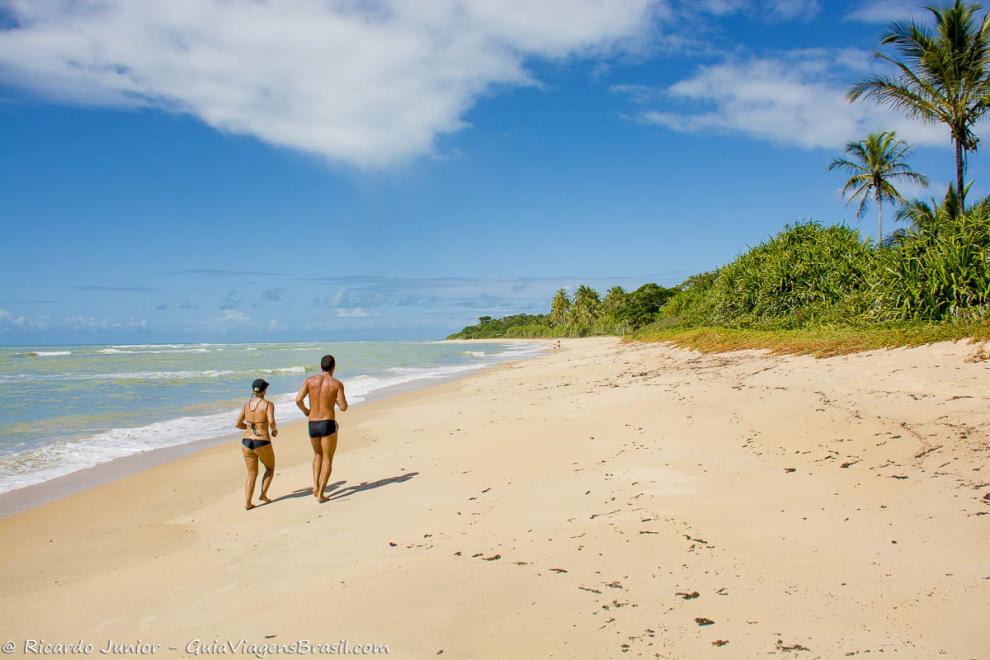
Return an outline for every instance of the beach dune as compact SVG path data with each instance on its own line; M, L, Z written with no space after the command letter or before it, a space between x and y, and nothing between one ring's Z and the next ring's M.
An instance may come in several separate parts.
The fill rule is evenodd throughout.
M663 345L598 338L563 341L561 351L359 406L344 414L329 503L319 505L310 494L310 445L301 424L289 425L275 442L278 465L270 505L242 511L243 463L235 441L0 520L5 560L0 582L0 626L10 641L89 642L99 649L109 641L161 643L158 655L180 655L214 643L283 644L385 644L394 657L515 658L554 657L749 657L768 654L828 657L884 652L910 657L986 657L990 644L990 554L990 363L970 360L977 348L965 342L825 358L771 356L753 351L704 355Z

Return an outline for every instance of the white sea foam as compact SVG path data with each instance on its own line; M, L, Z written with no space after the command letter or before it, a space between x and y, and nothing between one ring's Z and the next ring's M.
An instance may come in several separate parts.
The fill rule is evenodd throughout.
M210 353L216 351L222 351L222 348L213 349L201 347L189 348L166 349L162 350L154 349L128 350L117 348L107 348L101 349L97 352L104 354L133 354L137 355L164 354L168 355L186 353Z
M236 375L245 375L260 374L264 375L283 374L301 374L306 373L306 368L301 366L294 366L281 368L246 370L242 371L226 370L195 370L113 372L89 374L10 374L0 375L0 383L9 383L26 382L42 380L56 380L61 382L80 381L117 381L140 380L169 380L182 381L200 379L211 379Z
M482 357L486 356L486 352L484 351L464 351L464 354L469 356L476 357Z
M227 345L222 344L202 343L196 344L135 344L113 345L110 347L118 349L187 349L193 347L222 347Z
M72 351L64 350L66 351L29 351L24 354L32 357L45 357L62 356L71 355Z

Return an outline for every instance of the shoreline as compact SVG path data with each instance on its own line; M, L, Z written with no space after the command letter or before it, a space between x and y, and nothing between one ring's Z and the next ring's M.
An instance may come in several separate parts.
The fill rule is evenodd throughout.
M230 433L207 439L195 440L182 444L157 448L116 458L109 461L68 473L43 482L0 493L0 519L110 483L176 461L193 454L240 440L242 432L235 430ZM460 373L426 377L416 380L384 387L369 394L355 406L362 407L367 404L418 389L422 389L468 377L493 368L534 357L539 357L540 352L529 356L501 361ZM539 345L547 342L537 339L517 342L511 338L506 340L484 340L484 343L519 343ZM285 430L302 424L307 420L295 419L284 424Z
M397 657L602 657L721 658L809 652L808 658L894 652L909 657L985 657L990 641L983 614L990 603L990 563L983 547L990 529L990 378L990 364L969 362L970 345L943 344L822 359L747 351L707 355L663 345L592 338L562 340L563 349L369 403L344 413L340 448L324 505L309 493L311 452L301 424L280 433L272 503L243 512L243 462L226 445L213 448L0 520L10 571L0 572L0 618L9 639L81 639L102 648L108 639L159 642L166 657L181 655L189 639L287 643L297 640L385 643Z

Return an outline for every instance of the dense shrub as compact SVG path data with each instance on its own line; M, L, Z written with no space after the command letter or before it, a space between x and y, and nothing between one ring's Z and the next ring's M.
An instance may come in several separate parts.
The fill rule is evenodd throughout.
M985 204L979 204L968 213L956 217L940 212L933 222L924 223L901 236L895 245L881 256L876 291L880 317L885 318L935 320L982 318L986 316L990 293L990 212Z
M789 227L773 238L744 254L720 270L709 295L711 324L738 327L768 325L799 326L816 320L851 297L868 290L876 253L869 244L864 244L856 231L844 226L826 226L808 222Z

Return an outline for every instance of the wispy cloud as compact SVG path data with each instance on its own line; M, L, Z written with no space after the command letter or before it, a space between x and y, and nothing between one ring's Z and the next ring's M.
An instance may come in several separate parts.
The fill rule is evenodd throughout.
M948 144L947 134L941 127L923 124L868 102L849 103L845 95L849 84L876 65L866 51L805 49L785 52L775 56L733 60L699 68L694 75L667 88L665 100L670 108L641 110L633 116L640 121L664 126L677 131L738 134L778 143L808 148L836 148L875 129L896 130L901 137L918 145L943 146ZM690 107L685 111L672 108Z
M723 16L749 10L752 4L750 0L694 0L691 4L698 10L717 16Z
M52 300L48 300L40 299L38 300L18 300L0 301L0 304L19 305L34 305L38 304L42 305L51 304L58 304L58 301Z
M275 287L273 288L267 289L261 292L260 297L260 302L282 302L286 289L285 287Z
M651 86L639 84L620 83L609 86L609 91L614 94L627 97L634 102L639 104L643 104L659 100L665 95L664 90Z
M681 0L680 9L684 12L695 12L708 14L718 17L736 14L743 14L764 19L769 22L790 21L803 21L813 18L821 11L820 0Z
M0 308L0 333L6 333L12 330L16 330L32 332L45 331L50 325L50 319L46 316L37 316L33 317L14 314L5 309Z
M779 21L790 21L794 20L805 21L815 17L821 10L819 0L766 0L764 10L766 15L770 20Z
M250 322L250 316L239 310L225 309L222 314L217 317L215 317L210 321L222 323L243 323Z
M85 284L76 285L72 288L79 291L98 292L151 292L156 290L149 287L143 286L110 286Z
M230 290L224 297L218 307L220 310L230 310L235 309L241 306L242 300L238 291L236 290Z
M165 275L189 275L200 276L223 277L264 276L284 276L284 273L277 273L258 271L235 270L217 269L182 269L184 270L168 271Z
M846 20L870 23L889 23L894 21L913 20L923 20L931 15L925 10L921 3L914 0L875 0L865 2L845 16Z
M151 328L151 324L145 319L130 317L118 319L78 315L60 319L55 319L47 315L37 316L16 315L0 308L0 333L20 332L24 336L34 336L38 333L55 332L70 333L74 335L93 336L102 333L112 333L116 336L138 334L145 332Z
M140 331L149 329L150 325L148 321L144 319L130 318L119 320L86 316L74 316L64 320L61 325L71 330L85 332L118 331L129 332Z
M336 308L335 313L338 318L364 318L369 316L367 311L359 307L355 308Z
M82 0L19 1L6 4L15 26L0 32L0 69L3 81L70 102L125 107L155 107L193 115L215 128L363 167L381 166L432 152L435 137L465 128L464 115L478 98L498 87L534 84L525 58L603 57L635 48L646 39L666 3L656 0L559 0L535 3L524 0L480 1L440 0L424 3L401 0L265 3L246 0L199 0L180 2L141 2Z

